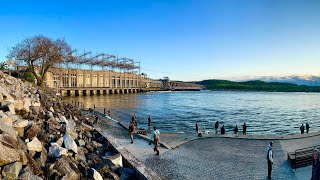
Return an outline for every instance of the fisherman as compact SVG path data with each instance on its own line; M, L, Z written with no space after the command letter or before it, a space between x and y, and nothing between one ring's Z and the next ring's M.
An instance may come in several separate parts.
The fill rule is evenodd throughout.
M148 121L148 130L150 130L152 120L150 115L149 114Z
M238 129L237 124L234 129L235 135L238 136Z
M217 134L219 126L219 121L216 121L215 126L215 133Z
M221 127L221 134L225 134L226 132L224 125Z
M156 126L154 126L154 130L151 135L149 144L150 146L153 139L154 143L154 150L156 153L156 155L159 155L159 149L158 149L160 142L160 132L161 131L157 130Z
M131 139L131 143L133 143L133 137L135 132L135 128L134 123L132 120L129 126L129 134Z

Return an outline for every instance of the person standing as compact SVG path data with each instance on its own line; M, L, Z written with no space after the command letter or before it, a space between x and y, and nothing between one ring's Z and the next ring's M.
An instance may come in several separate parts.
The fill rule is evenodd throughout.
M310 127L308 123L306 123L306 133L310 133L309 132Z
M234 129L235 135L238 136L238 129L237 124Z
M152 120L150 115L149 114L148 121L148 130L150 130Z
M109 109L108 111L108 115L111 119L111 113Z
M195 127L196 129L197 134L199 130L198 124L198 121L196 121Z
M224 125L221 127L221 134L225 134L226 132Z
M300 128L301 134L305 134L304 133L305 128L303 124L302 124Z
M153 139L154 143L154 152L156 152L156 155L159 155L159 149L158 149L160 142L160 132L161 131L157 130L156 126L154 126L154 130L151 135L149 144L150 146Z
M319 157L319 153L318 149L314 149L313 151L312 166L312 171L311 180L319 180L320 178L320 168Z
M131 139L131 143L133 143L133 137L135 132L135 128L134 123L132 120L129 126L129 134Z
M246 135L247 127L246 123L244 121L243 128L243 135Z
M216 121L215 126L215 133L217 134L219 126L219 121Z
M273 142L271 141L268 146L267 151L267 155L268 171L268 179L270 180L271 178L272 169L273 161L273 153L272 149L273 145Z
M106 108L104 108L104 115L106 115Z

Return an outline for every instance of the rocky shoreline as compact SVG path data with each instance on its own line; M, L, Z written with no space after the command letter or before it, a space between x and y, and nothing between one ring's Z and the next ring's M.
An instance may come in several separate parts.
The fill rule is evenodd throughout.
M10 76L0 71L0 100L1 104L0 117L0 179L14 179L29 180L52 179L56 180L61 179L66 180L89 179L101 180L102 179L134 179L134 170L123 165L121 154L115 151L105 138L97 131L93 127L95 120L94 116L84 109L62 102L60 98L55 96L53 92L49 89L39 90L28 82Z

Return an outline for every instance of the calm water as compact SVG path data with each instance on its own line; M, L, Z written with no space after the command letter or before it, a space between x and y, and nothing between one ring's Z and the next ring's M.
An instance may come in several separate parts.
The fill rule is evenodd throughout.
M220 127L224 124L228 133L231 133L236 123L242 132L242 125L245 121L248 126L248 133L253 134L292 134L299 133L299 128L303 122L304 124L308 121L311 127L310 132L320 131L320 120L319 116L320 108L320 94L314 93L290 93L256 92L237 92L201 91L199 92L156 92L132 94L110 95L71 97L66 98L67 102L76 101L85 102L86 107L93 107L94 103L97 110L103 112L104 107L111 111L111 114L114 119L125 122L129 122L133 114L138 115L139 127L147 128L147 116L151 115L154 123L160 130L170 132L175 132L194 133L196 120L200 121L200 129L205 130L213 131L215 121L219 120Z

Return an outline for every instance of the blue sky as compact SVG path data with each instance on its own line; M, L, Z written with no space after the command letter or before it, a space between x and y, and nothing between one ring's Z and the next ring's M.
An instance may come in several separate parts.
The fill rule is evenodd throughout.
M166 76L176 80L199 80L212 78L225 79L242 79L260 76L309 75L320 75L320 0L283 0L279 1L273 0L175 0L159 1L146 0L78 1L33 1L11 1L1 2L0 13L0 61L4 61L9 49L26 37L41 34L54 38L65 38L70 45L80 51L87 50L117 54L121 57L132 58L141 62L142 72L146 73L153 78L160 78Z

